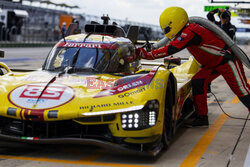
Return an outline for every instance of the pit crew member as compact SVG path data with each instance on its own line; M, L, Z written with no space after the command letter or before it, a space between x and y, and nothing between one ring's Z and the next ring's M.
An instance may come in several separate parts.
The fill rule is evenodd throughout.
M167 45L161 48L150 51L152 52L148 52L143 48L138 48L137 53L144 59L152 60L168 56L180 51L185 48L186 48L202 66L202 68L192 77L192 88L196 112L198 116L189 126L208 126L209 124L208 120L207 93L208 83L209 83L219 76L222 75L234 93L238 96L241 101L248 109L250 112L250 86L247 81L242 63L236 56L232 55L226 44L212 32L205 28L197 24L191 23L188 22L188 16L185 10L179 7L169 7L163 11L159 19L161 28L166 37L173 40Z
M234 39L235 37L236 28L233 24L232 25L230 21L231 19L231 15L230 11L222 9L223 8L219 8L214 10L213 10L208 13L207 16L208 20L212 21L213 22L224 30L227 34L227 35L231 37L231 39ZM214 14L215 14L218 13L220 20L219 22L215 20Z

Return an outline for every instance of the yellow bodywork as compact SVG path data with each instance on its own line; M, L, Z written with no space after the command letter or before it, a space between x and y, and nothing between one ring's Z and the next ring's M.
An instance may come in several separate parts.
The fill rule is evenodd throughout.
M1 101L0 116L16 119L34 120L30 117L27 117L33 113L41 116L43 121L51 121L72 120L83 125L89 125L108 124L109 129L113 136L118 137L124 137L126 142L131 143L150 143L156 141L158 136L162 135L163 127L164 111L166 90L169 77L172 72L177 81L176 86L176 92L175 105L173 108L174 112L173 116L174 120L178 120L185 100L190 96L191 90L191 85L190 81L192 76L198 71L199 65L192 57L188 61L181 65L171 69L170 71L164 66L159 66L155 72L150 84L139 86L120 93L107 95L100 97L94 97L104 90L108 90L113 83L123 77L118 75L105 74L89 75L70 75L66 74L57 78L51 85L52 87L45 93L48 98L45 102L43 100L35 102L32 98L27 98L35 95L40 87L43 87L57 74L44 71L26 72L13 72L2 62L0 66L6 69L7 73L0 77L0 95ZM158 100L159 104L159 111L157 120L155 125L149 128L138 130L124 130L121 125L121 115L119 112L115 112L115 119L110 121L87 122L81 121L81 118L88 117L92 117L96 116L95 113L99 113L96 115L106 115L105 112L111 111L115 111L118 109L123 109L130 108L134 106L144 106L149 100ZM53 92L55 88L61 89L67 93L66 101L58 101L59 106L55 103L45 103L51 101L52 96L56 96L56 93L62 93L60 92ZM49 118L48 116L50 111L58 111L56 118ZM27 104L19 103L18 97L23 97L29 100ZM7 114L7 110L11 108L16 110L16 114L14 115ZM138 73L144 72L152 70L141 70Z

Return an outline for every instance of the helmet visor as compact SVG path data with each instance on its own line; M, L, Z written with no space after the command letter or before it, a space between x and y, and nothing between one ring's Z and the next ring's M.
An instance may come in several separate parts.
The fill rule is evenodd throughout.
M163 32L165 36L167 34L171 31L171 28L168 26L162 29Z

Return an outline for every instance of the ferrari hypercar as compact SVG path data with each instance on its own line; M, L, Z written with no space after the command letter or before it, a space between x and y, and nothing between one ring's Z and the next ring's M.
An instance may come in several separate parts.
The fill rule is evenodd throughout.
M0 63L1 70L0 83L0 140L18 142L54 144L63 143L86 144L101 146L109 149L113 149L127 152L157 155L162 149L167 147L178 127L185 119L192 115L194 111L191 93L191 78L199 68L199 64L191 57L183 63L178 65L171 59L166 59L165 64L149 63L143 64L138 57L134 37L138 32L138 27L131 27L129 32L125 33L121 27L115 25L93 23L85 25L85 33L69 35L58 42L50 51L41 69L30 71L11 70L6 64Z

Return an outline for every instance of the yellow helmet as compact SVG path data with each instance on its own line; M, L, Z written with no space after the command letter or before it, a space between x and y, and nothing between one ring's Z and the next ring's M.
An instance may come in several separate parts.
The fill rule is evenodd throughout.
M161 28L162 29L165 36L170 39L174 38L180 31L188 22L188 16L186 12L183 8L177 7L170 7L166 9L165 9L160 16L159 20Z

